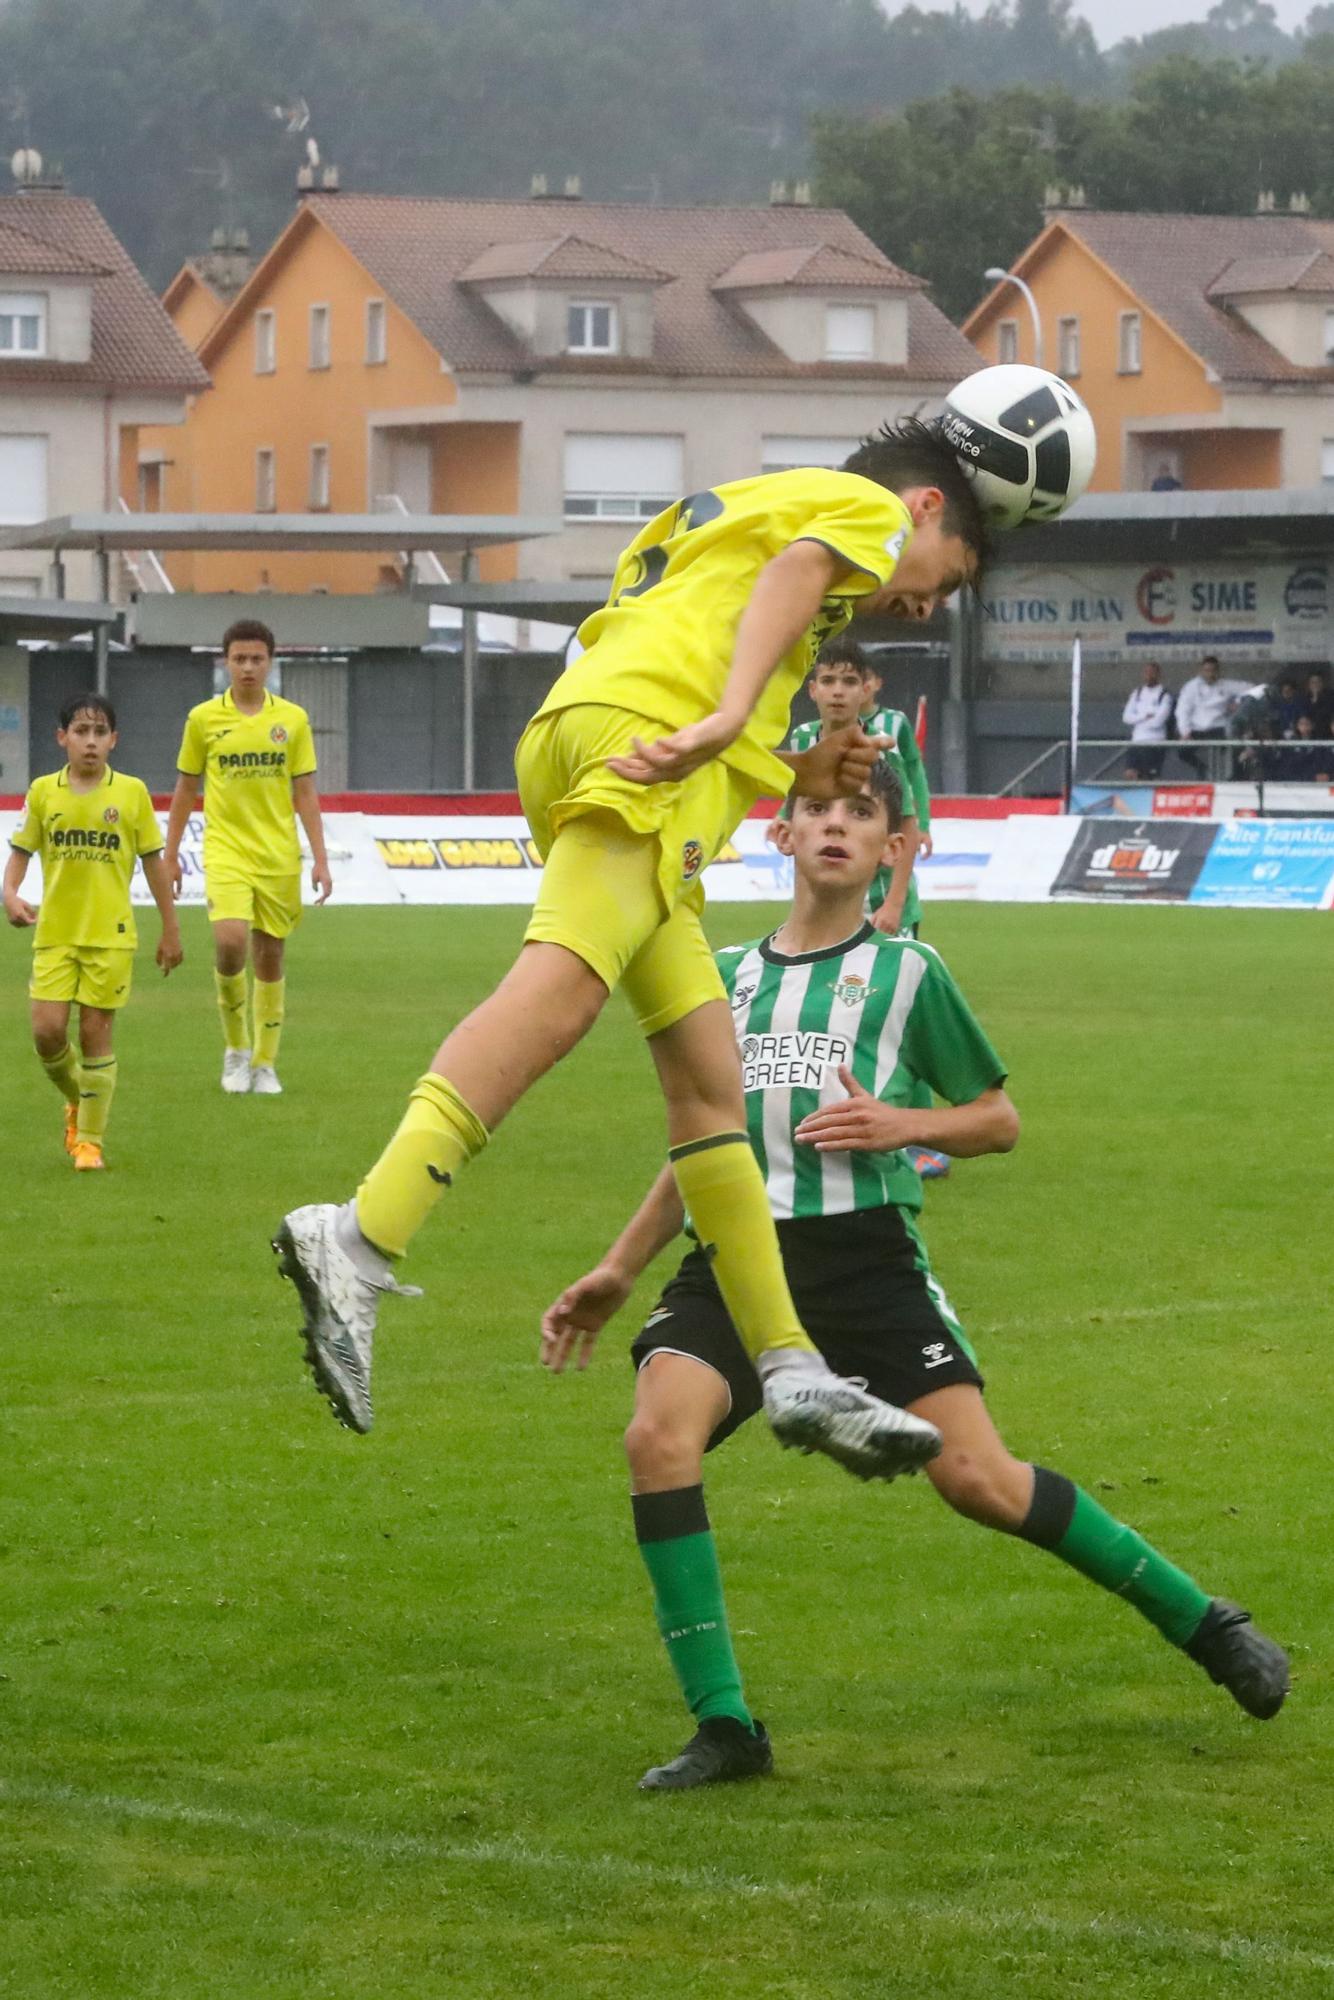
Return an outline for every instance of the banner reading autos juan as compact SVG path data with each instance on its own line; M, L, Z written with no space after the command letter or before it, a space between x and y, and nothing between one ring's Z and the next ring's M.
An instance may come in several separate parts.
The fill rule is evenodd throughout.
M1050 890L1053 896L1099 896L1128 900L1174 902L1187 902L1211 849L1217 829L1213 823L1191 821L1167 822L1088 819L1081 821Z

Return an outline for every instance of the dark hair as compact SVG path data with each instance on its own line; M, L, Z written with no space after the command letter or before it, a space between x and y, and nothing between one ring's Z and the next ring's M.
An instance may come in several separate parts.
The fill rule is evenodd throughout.
M68 701L63 704L59 712L59 725L62 730L68 730L78 714L87 713L102 716L113 734L117 728L115 709L107 696L97 692L90 692Z
M1213 664L1221 667L1221 663L1217 655L1204 655L1201 660L1201 666L1209 664Z
M813 664L812 673L818 673L822 666L835 664L850 666L865 679L875 671L859 643L853 639L843 636L835 636L827 641L820 649Z
M884 424L878 432L862 441L857 450L845 461L842 469L869 479L897 493L914 487L937 486L946 500L942 525L947 533L959 536L982 562L987 553L988 539L984 516L976 491L962 464L938 426L913 418L902 418L896 425Z
M275 638L271 629L261 621L252 619L244 619L233 622L223 635L222 650L225 657L233 643L247 641L265 644L271 660L276 650Z
M903 823L903 800L902 789L898 776L886 758L881 757L871 769L867 782L870 794L884 806L888 833L898 833ZM789 817L796 801L804 795L794 790L780 810L782 816Z

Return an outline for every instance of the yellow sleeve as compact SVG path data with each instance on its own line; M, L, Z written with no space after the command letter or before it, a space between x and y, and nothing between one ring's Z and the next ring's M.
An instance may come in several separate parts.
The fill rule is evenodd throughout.
M35 783L30 789L25 800L24 818L21 825L11 837L10 844L21 851L31 854L37 852L41 845L44 826L44 817L41 810L38 788Z
M314 774L317 769L317 761L309 719L305 712L301 711L299 721L294 724L291 736L290 773L294 779L306 775Z
M139 856L151 855L162 850L165 844L165 839L146 786L140 784L134 827L134 838L136 851Z
M202 724L197 710L192 710L187 717L177 761L177 769L188 775L200 776L204 773L206 762L206 744Z
M881 587L890 579L913 532L913 521L901 498L886 490L870 489L869 483L857 482L861 490L851 487L836 494L830 494L797 530L792 539L817 541L842 558L855 574L839 582L839 595L863 595Z

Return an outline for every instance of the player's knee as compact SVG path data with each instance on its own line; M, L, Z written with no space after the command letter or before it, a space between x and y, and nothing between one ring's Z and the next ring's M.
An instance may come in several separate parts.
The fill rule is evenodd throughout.
M651 1409L636 1410L624 1434L625 1451L632 1476L637 1486L653 1490L669 1490L678 1486L697 1483L701 1475L699 1443L676 1423Z
M964 1450L950 1450L948 1443L941 1456L926 1468L938 1493L952 1509L966 1518L1003 1531L1013 1531L1023 1520L1027 1506L1022 1494L1024 1468L1007 1453L978 1454Z
M68 1038L67 1030L63 1027L58 1031L46 1026L34 1026L33 1031L34 1048L38 1056L44 1059L55 1057L62 1051Z

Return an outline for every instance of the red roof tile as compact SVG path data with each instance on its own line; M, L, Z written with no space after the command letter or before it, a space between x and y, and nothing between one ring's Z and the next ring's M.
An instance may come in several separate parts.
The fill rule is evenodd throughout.
M861 289L925 289L925 281L908 274L885 258L868 258L828 243L747 253L712 283L715 291L760 289L783 286L851 286Z
M570 233L560 237L489 245L460 275L460 283L475 283L505 278L529 277L534 278L644 282L656 284L670 281L671 274Z

